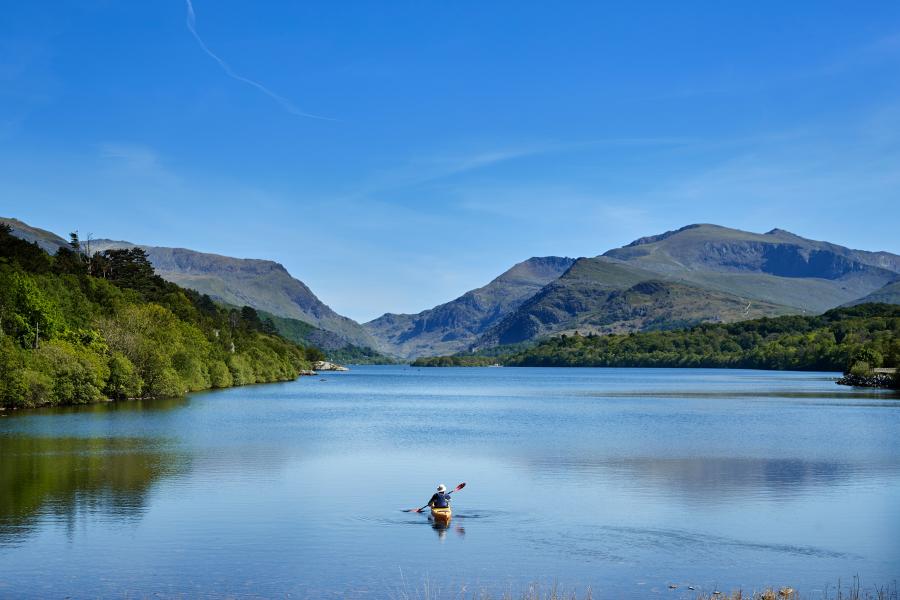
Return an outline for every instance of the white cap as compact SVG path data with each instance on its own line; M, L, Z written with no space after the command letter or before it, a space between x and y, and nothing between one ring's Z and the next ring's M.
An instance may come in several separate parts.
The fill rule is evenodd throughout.
M446 486L443 484L439 484L437 488L438 493L439 492L443 492L446 491Z

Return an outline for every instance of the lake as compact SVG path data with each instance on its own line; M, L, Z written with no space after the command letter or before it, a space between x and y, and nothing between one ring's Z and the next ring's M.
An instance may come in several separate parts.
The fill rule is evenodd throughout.
M0 597L292 597L405 598L428 586L451 598L459 590L521 591L530 581L582 591L590 585L596 598L692 598L696 592L790 584L810 595L859 574L863 585L892 583L900 576L900 397L891 393L835 386L836 374L684 369L545 369L533 368L423 369L375 365L289 382L193 394L184 399L128 402L4 414L0 419ZM426 503L438 482L453 487L464 480L468 487L454 495L454 517L448 527L435 526L425 515L400 512Z

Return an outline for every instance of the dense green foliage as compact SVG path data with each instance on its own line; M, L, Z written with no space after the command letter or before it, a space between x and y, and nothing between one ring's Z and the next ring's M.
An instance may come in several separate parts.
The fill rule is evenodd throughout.
M536 345L501 357L472 355L419 359L413 364L419 366L481 366L497 362L511 366L705 367L757 368L762 369L848 371L852 368L863 371L879 367L897 367L900 363L900 306L884 304L865 304L852 307L835 309L818 316L790 316L757 319L729 324L705 324L683 330L646 332L614 335L565 335L547 339Z
M459 353L454 355L430 357L420 357L412 362L410 366L423 367L486 367L506 364L512 356L520 354L534 347L539 342L529 341L484 348L474 352Z
M328 360L341 364L360 365L383 365L396 364L397 361L369 347L362 347L351 344L348 344L340 348L326 351Z
M419 367L487 367L502 363L506 361L509 357L498 357L486 356L478 354L456 354L458 355L431 357L421 357L412 362L410 366Z
M342 364L394 364L393 360L371 348L358 346L348 342L339 336L298 319L277 316L260 310L260 316L266 321L271 321L272 325L277 333L286 339L309 348L311 361L326 360ZM311 353L318 353L314 357ZM322 349L318 352L315 348Z
M506 364L540 366L724 367L793 370L848 370L856 361L865 360L873 367L896 366L900 360L900 305L866 304L848 308L835 309L818 316L789 316L759 319L729 324L706 324L683 330L604 336L568 336L549 339L531 349L509 358Z
M0 406L17 407L86 403L108 398L179 396L187 392L211 388L292 379L309 366L308 351L274 334L274 327L251 308L229 309L218 306L207 296L181 288L156 276L142 249L112 250L89 257L82 253L75 235L70 248L63 248L51 257L37 246L14 237L6 226L0 228Z

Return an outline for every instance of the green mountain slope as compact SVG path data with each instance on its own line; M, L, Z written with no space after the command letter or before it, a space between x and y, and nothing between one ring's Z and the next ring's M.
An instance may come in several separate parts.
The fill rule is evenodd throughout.
M549 339L525 350L502 358L505 364L512 366L606 366L751 368L797 370L848 371L854 364L865 362L865 370L875 367L897 367L900 363L900 306L884 304L865 304L852 307L837 308L817 316L788 316L744 321L730 324L704 324L693 328L674 331L637 333L633 335L587 336L562 336Z
M521 307L485 333L472 348L479 348L518 343L544 336L574 331L585 333L612 333L681 327L703 322L726 322L791 312L790 308L769 303L748 300L739 296L688 284L606 257L580 259L559 279L549 284L537 294L523 303Z
M0 406L29 407L50 404L80 404L111 398L180 396L189 391L292 379L311 366L306 350L276 335L251 307L231 309L218 306L207 296L180 288L156 275L144 252L139 249L111 251L89 258L76 249L61 247L52 257L36 244L17 238L6 225L0 227Z
M641 239L592 259L581 259L567 272L489 330L469 348L476 350L503 344L518 343L550 335L574 331L608 333L672 328L702 322L724 322L792 313L817 313L861 298L897 280L900 269L900 257L891 253L858 251L825 242L814 241L777 229L762 235L713 225L699 224ZM891 301L889 288L877 299Z
M278 316L300 320L335 334L347 343L365 347L374 347L375 341L360 324L338 314L325 304L302 282L292 277L281 264L266 260L235 258L180 248L142 246L159 275L166 280L208 295L215 300L237 306L247 305ZM93 240L93 249L100 251L112 248L128 248L136 246L130 242L107 240Z
M706 323L686 329L605 335L579 334L554 336L524 347L503 346L491 349L491 353L466 354L417 359L413 366L486 366L499 363L505 366L750 368L761 369L842 371L870 377L874 368L900 366L900 306L873 303L834 309L816 317L795 315L749 320L727 324ZM900 376L895 376L892 382L884 375L878 375L883 378L878 384L900 386Z
M414 358L420 356L456 352L470 346L479 335L512 311L528 298L538 292L543 286L557 278L573 264L574 259L559 257L535 257L517 264L484 286L469 292L454 300L414 315L388 313L366 324L366 328L378 342L378 349L386 353L405 358Z
M885 252L869 252L850 249L830 243L810 240L776 228L764 235L707 224L699 224L640 239L624 247L607 251L604 256L624 261L634 266L689 283L755 300L791 307L798 311L820 312L862 297L897 279L900 268L900 256Z
M851 306L868 303L900 304L900 279L883 287L859 299L849 302L844 306Z
M0 217L0 224L5 224L10 228L10 232L15 236L28 242L35 243L42 249L50 254L55 254L60 247L68 247L68 241L51 232L39 228L33 227L15 218L4 217Z
M303 346L316 348L321 350L323 355L315 360L327 359L332 362L344 364L392 364L394 360L369 347L363 347L350 344L343 338L336 334L316 327L300 320L283 317L260 311L260 317L264 320L271 320L278 334L287 339Z
M292 277L280 264L267 260L239 259L178 248L140 246L147 254L157 273L166 280L207 295L217 301L229 306L250 305L273 319L281 334L295 342L321 348L331 360L388 360L370 349L376 343L358 323L336 313L318 299L306 285ZM35 243L52 255L61 247L68 247L68 242L58 235L11 218L0 218L0 223L8 223L14 236ZM83 243L83 249L92 253L112 249L125 249L139 247L129 242L99 239Z

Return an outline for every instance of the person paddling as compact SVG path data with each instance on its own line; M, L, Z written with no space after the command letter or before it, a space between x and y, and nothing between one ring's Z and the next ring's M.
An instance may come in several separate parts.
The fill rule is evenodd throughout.
M450 495L466 487L466 483L464 482L457 485L457 487L448 492L445 485L441 484L438 486L437 491L431 498L426 505L420 508L406 509L402 512L411 512L420 513L428 508L432 508L432 515L436 510L443 511L444 514L450 515Z
M449 508L451 499L450 494L446 492L446 486L443 484L439 484L436 493L433 494L427 505L432 508Z

